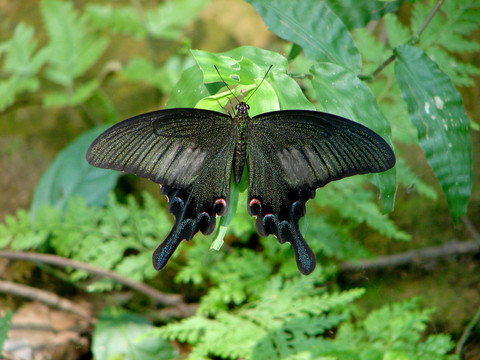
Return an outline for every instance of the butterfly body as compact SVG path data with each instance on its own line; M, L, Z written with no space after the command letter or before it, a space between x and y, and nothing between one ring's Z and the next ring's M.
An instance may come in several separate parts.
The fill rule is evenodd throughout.
M169 235L153 254L153 265L158 271L165 266L168 260L182 240L191 240L198 230L207 235L215 231L216 217L225 215L229 205L231 175L238 184L246 165L249 172L247 207L249 214L256 217L256 229L261 236L274 235L280 243L290 242L294 252L298 268L304 274L310 274L315 267L315 255L299 232L298 221L306 214L306 202L315 196L315 190L331 181L354 175L388 170L396 164L392 149L380 136L362 125L335 115L313 111L299 110L274 111L250 118L247 104L240 102L236 107L236 115L232 117L222 113L199 109L167 109L140 115L121 122L108 129L93 142L87 152L87 161L94 166L132 173L152 180L162 185L161 192L169 198L168 211L175 215L175 223Z
M248 127L251 121L251 119L248 113L249 106L242 102L238 104L237 103L236 108L237 112L233 119L236 126L237 135L237 139L235 147L234 158L234 178L237 185L240 181L245 166L247 151L246 137L247 133Z

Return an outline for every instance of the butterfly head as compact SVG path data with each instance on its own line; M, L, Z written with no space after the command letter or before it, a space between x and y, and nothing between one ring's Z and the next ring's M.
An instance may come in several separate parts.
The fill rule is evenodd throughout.
M239 102L235 107L236 110L238 115L248 115L249 105L244 102Z

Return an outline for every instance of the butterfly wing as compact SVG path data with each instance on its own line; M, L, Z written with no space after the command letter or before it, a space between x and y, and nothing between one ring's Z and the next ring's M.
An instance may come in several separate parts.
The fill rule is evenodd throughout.
M153 254L153 265L158 270L163 268L179 244L183 239L190 240L199 231L209 235L216 227L215 215L225 215L228 207L233 156L236 137L236 129L230 117L221 113L198 109L167 109L140 115L121 122L106 130L91 144L87 152L87 160L92 166L123 171L150 179L162 185L161 192L169 198L168 211L175 215L175 223L170 233Z
M256 226L260 235L265 236L272 234L276 236L280 243L289 242L294 251L298 268L304 274L309 274L315 267L315 256L299 232L298 221L306 212L305 203L316 195L314 190L325 185L329 182L353 175L385 171L394 166L395 158L392 149L379 135L362 125L341 117L326 113L300 110L287 110L262 114L254 117L247 131L247 142L249 177L248 212L257 217Z

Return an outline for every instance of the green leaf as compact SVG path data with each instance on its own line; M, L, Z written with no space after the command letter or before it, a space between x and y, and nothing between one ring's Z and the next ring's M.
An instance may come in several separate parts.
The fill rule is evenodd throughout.
M0 82L0 111L14 103L17 95L26 92L33 92L37 90L39 86L39 81L36 76L41 67L45 62L48 55L44 48L34 54L36 46L36 42L33 38L35 28L27 26L20 22L16 27L13 36L8 40L0 44L0 56L3 55L4 59L3 67L2 71L7 75L7 79Z
M145 24L149 34L154 37L172 40L176 40L181 34L182 28L186 26L190 21L196 17L198 13L208 2L207 0L177 0L175 1L166 1L161 3L156 9L152 10L146 11Z
M393 14L389 14L385 16L385 24L388 35L389 43L390 47L395 47L406 43L413 35L411 30L403 24L400 21L397 16L391 15Z
M313 67L311 71L314 76L312 83L317 98L322 100L317 106L320 111L332 113L358 122L370 128L379 134L393 147L391 139L390 125L381 111L371 90L350 71L340 66L329 63L322 63ZM380 188L382 208L383 212L392 211L396 187L395 168L379 174L374 174L375 183Z
M155 338L144 338L145 334L155 328L152 324L142 317L118 308L105 308L101 313L94 330L92 341L92 352L96 360L129 359L155 360L162 359L171 359L178 355L175 350L166 340Z
M107 44L107 40L92 33L87 25L87 17L84 15L80 16L73 8L73 3L56 0L43 0L41 6L42 15L49 38L49 42L47 46L49 54L48 61L49 67L46 69L45 74L49 80L68 88L73 86L74 79L84 74L87 69L96 62L103 52Z
M58 208L64 208L69 198L75 195L81 195L86 199L87 203L102 206L106 203L107 194L112 190L116 183L117 178L122 174L118 172L95 168L87 163L85 157L86 151L91 142L103 131L108 127L106 126L101 126L88 131L81 135L58 154L49 167L43 174L34 192L31 208L32 216L43 205L51 205Z
M478 15L478 10L480 7L480 0L467 0L463 1L448 1L442 4L440 9L440 13L433 17L425 29L420 38L419 46L435 61L443 72L447 74L456 85L471 86L475 84L472 78L476 75L480 74L480 68L475 61L463 61L452 55L452 53L471 53L480 50L480 43L472 39L472 33L478 30L480 22ZM431 0L426 2L418 2L413 9L411 24L411 28L415 31L419 28L426 18L435 4L435 1Z
M329 62L341 65L358 74L361 68L361 57L348 30L340 19L322 2L314 0L307 0L295 2L287 0L247 0L261 16L270 30L283 39L296 43L302 47L307 57L318 62Z
M62 92L58 91L45 94L43 101L44 105L48 107L55 107L76 106L81 104L85 102L91 98L99 87L100 85L99 80L93 79L89 81L80 85L76 86L73 92L68 91L66 92Z
M287 59L276 53L252 47L242 47L220 54L213 54L202 51L191 51L203 72L205 83L216 83L222 80L214 68L216 64L223 79L231 86L238 86L232 90L236 97L240 98L239 91L244 91L251 109L250 115L254 116L261 113L282 109L314 109L313 105L307 99L296 81L286 74L288 65ZM217 100L221 102L220 98L224 98L224 103L231 94L228 90L210 97L211 106L205 107L216 111L219 107ZM272 68L266 77L267 68L263 68L256 64L271 64ZM252 90L256 90L254 94L250 95Z
M93 26L100 29L108 29L113 32L123 34L132 35L138 38L144 37L146 34L146 29L138 12L131 6L118 7L114 8L110 5L98 4L94 4L88 3L85 9L85 12Z
M43 50L38 51L34 56L36 42L33 38L35 29L20 22L16 27L12 38L5 42L0 44L0 55L3 53L5 57L4 64L4 70L13 75L17 75L23 77L29 77L35 75L46 61L47 53Z
M328 6L344 23L349 29L363 27L372 20L378 20L387 13L396 12L404 0L388 0L388 4L386 1L366 0L359 1L357 0L324 0Z
M280 104L280 110L295 109L315 110L315 106L307 99L296 81L291 77L283 73L272 72L270 83L277 97Z
M194 65L184 71L176 85L172 89L169 99L166 104L166 108L187 107L193 108L198 101L210 94L203 82L203 73L198 65Z
M6 340L8 333L12 316L12 312L8 309L6 313L1 319L0 317L0 353L2 353L5 340Z
M200 10L207 4L207 0L178 0L174 1L161 2L156 8L150 9L139 9L133 6L127 6L113 7L109 5L91 4L87 5L86 12L95 27L102 29L108 29L113 32L130 35L140 38L148 36L161 39L174 40L178 39L182 34L182 30L189 22L195 18Z
M465 215L471 191L471 165L470 122L464 110L461 97L449 78L438 67L422 50L408 45L404 45L394 49L398 59L395 64L395 72L402 96L408 107L409 118L417 129L419 143L425 154L427 159L442 187L448 203L453 220L457 224L459 216Z

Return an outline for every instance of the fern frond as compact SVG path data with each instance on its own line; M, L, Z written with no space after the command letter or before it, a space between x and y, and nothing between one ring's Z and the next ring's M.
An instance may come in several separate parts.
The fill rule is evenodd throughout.
M230 359L256 359L260 358L277 359L286 359L311 347L315 347L319 343L311 344L313 340L345 319L344 309L364 292L360 288L336 294L328 294L315 287L315 280L303 277L284 282L281 276L276 276L267 281L262 292L256 300L233 311L220 311L211 318L207 318L198 311L196 316L174 324L170 324L158 329L156 334L167 339L188 342L194 346L190 358L195 359L209 356L217 356Z
M144 17L139 14L137 10L133 6L113 7L109 5L88 5L86 11L94 26L101 29L108 29L113 32L131 35L137 38L145 37L148 35L155 38L170 39L170 40L177 39L181 34L182 29L188 24L207 3L205 0L181 0L173 2L164 2L153 9L148 9L144 11Z
M420 39L420 47L424 49L428 55L435 59L441 70L451 77L455 84L465 86L471 86L474 84L471 77L480 73L480 67L475 65L466 63L452 56L450 53L470 53L480 50L480 45L477 41L472 41L470 34L478 29L480 24L480 15L479 17L480 4L479 0L458 1L445 2L441 8L441 13L436 15L428 25L425 30ZM435 1L431 0L427 4L417 3L414 8L412 19L412 29L418 29L434 5Z
M36 52L37 45L33 37L35 29L20 22L16 27L12 38L0 44L0 54L4 59L2 72L9 77L5 80L0 82L0 111L14 103L15 99L18 94L36 91L39 87L39 81L36 76L40 69L47 59L47 53L44 48Z
M48 59L49 66L44 73L48 79L71 90L73 90L74 80L85 72L92 64L96 62L103 52L107 44L107 40L96 35L91 32L87 23L87 17L84 15L79 15L74 9L72 3L58 0L42 0L41 9L44 23L49 37L49 42L47 46L50 55Z
M114 8L110 5L96 4L88 4L85 9L85 12L93 27L100 29L108 29L113 32L122 34L131 35L137 38L140 38L146 36L146 30L141 18L137 11L131 6L118 7Z
M379 207L374 201L374 196L371 192L361 189L361 185L365 180L359 177L351 177L338 182L331 183L323 190L323 194L316 201L319 205L328 206L336 210L340 214L343 219L356 221L358 224L365 223L382 234L388 237L399 240L406 240L410 239L410 235L397 228L393 221L381 213ZM349 207L344 205L349 203Z
M95 206L88 206L83 198L79 197L70 199L64 213L53 207L45 206L37 211L34 222L26 211L20 210L16 217L7 216L4 223L0 223L0 246L20 250L49 249L59 255L113 270L139 281L151 278L157 274L151 265L151 252L157 246L159 241L171 228L171 223L168 215L164 209L154 202L151 195L143 194L144 201L146 205L143 209L132 197L127 198L127 205L119 203L114 196L110 195L105 208L99 208ZM74 271L69 274L74 282L87 278L88 274L82 271ZM95 287L95 290L106 290L111 288L113 283L103 283Z
M245 249L245 250L236 251L228 256L223 261L216 261L212 268L209 269L208 273L209 279L218 285L210 290L208 294L203 297L198 311L207 314L215 314L221 310L225 310L233 304L240 305L252 296L259 293L263 288L265 283L271 274L272 269L260 253Z

